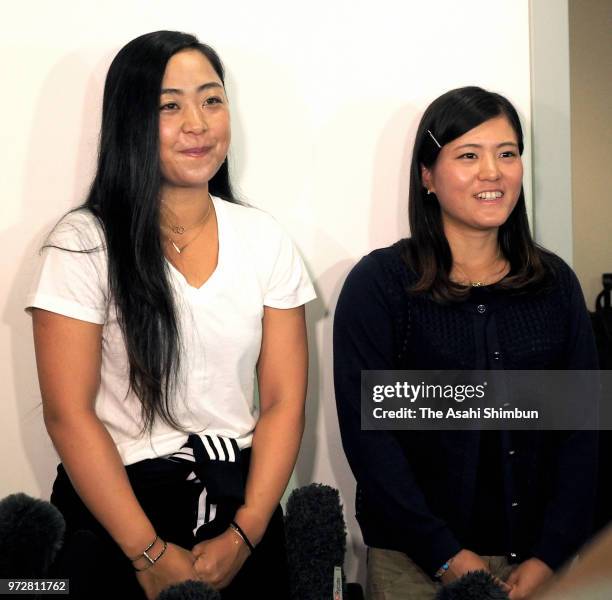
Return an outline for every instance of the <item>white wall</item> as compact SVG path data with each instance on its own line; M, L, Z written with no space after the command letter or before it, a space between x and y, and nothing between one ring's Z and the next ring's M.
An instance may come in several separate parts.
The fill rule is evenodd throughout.
M538 167L534 172L533 202L534 210L534 230L536 241L560 256L572 266L573 261L572 194L572 166L570 126L570 67L568 19L568 0L530 0L533 146L533 158Z
M345 275L362 255L407 234L408 169L412 139L423 108L435 97L453 87L474 83L506 94L517 106L528 129L530 125L529 20L528 0L433 0L421 2L313 0L304 4L276 0L207 2L184 0L177 2L114 1L102 3L60 0L54 2L16 3L4 11L0 28L2 141L0 145L3 201L0 205L0 316L0 374L2 401L0 405L0 497L17 490L47 497L57 461L42 425L29 319L22 311L31 255L40 245L41 236L62 212L81 201L92 173L104 74L113 55L125 42L142 33L159 29L179 29L193 32L218 49L228 68L233 124L232 158L237 182L244 197L275 215L294 237L315 280L319 298L308 307L311 365L307 429L293 484L302 485L315 480L340 487L354 544L359 551L360 537L353 519L353 481L340 445L334 403L331 364L331 332L334 307ZM363 564L350 550L349 577L362 576ZM529 146L525 160L529 183Z

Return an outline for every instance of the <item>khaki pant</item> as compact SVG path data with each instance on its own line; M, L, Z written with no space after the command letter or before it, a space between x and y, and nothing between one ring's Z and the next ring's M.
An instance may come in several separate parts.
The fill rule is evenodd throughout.
M433 600L441 584L433 580L409 558L403 553L396 551L369 547L368 552L366 600ZM504 556L482 556L483 560L487 563L491 573L505 582L515 566L509 564Z

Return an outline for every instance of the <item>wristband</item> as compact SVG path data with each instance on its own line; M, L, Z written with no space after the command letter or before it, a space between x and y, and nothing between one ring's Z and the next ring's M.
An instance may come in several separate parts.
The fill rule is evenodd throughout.
M230 524L230 526L235 533L240 537L247 546L252 554L255 548L246 535L240 526L233 520Z

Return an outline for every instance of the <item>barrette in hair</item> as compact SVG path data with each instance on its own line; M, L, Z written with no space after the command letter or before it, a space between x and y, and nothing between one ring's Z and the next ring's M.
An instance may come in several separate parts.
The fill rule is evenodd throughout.
M441 145L429 129L428 128L427 132L437 146L441 149Z

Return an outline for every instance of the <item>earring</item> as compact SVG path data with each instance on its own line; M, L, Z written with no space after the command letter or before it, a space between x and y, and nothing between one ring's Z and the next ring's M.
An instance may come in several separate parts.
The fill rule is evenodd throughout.
M427 189L427 195L430 195L432 193L430 189Z

